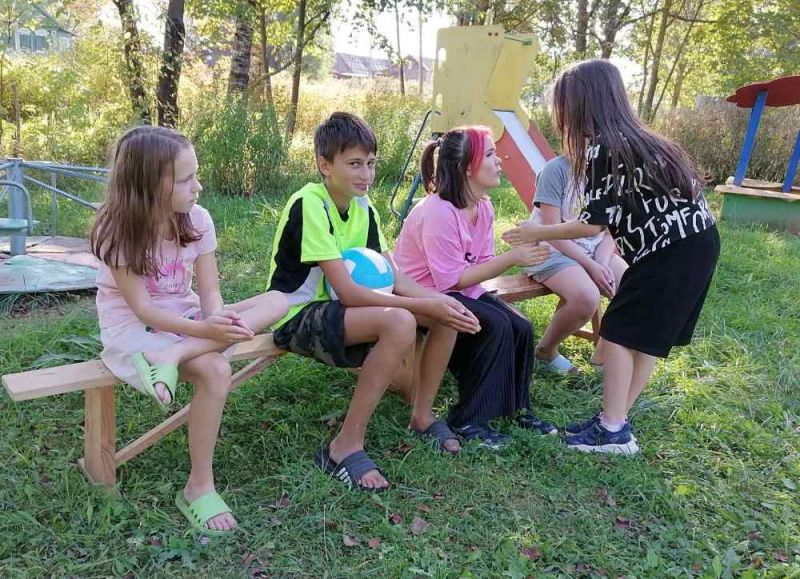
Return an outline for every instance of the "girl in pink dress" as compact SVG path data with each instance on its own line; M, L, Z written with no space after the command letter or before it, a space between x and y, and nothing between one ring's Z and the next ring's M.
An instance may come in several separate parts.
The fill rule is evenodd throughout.
M208 535L230 532L238 525L229 508L215 490L212 463L221 417L231 383L231 367L221 352L234 343L248 340L289 311L286 298L279 292L266 293L227 307L221 298L215 252L217 242L213 223L208 212L196 203L202 187L197 179L197 158L189 140L175 131L161 127L143 126L125 132L116 143L105 203L98 212L91 234L92 250L102 263L97 274L97 307L103 345L102 360L116 377L152 397L165 410L172 403L178 379L195 385L188 423L191 470L187 484L176 496L176 504L192 524ZM195 277L197 293L191 288Z

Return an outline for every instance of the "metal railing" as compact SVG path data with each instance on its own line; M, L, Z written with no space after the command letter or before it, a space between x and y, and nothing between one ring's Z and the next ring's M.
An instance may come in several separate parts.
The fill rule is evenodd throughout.
M38 186L51 194L51 235L55 235L57 231L58 198L62 197L94 211L98 208L99 204L87 200L76 194L66 191L58 186L58 177L78 178L105 184L107 180L108 168L64 164L42 161L28 161L18 158L0 159L0 173L5 173L5 180L10 183L0 191L0 203L4 196L8 194L8 215L10 219L22 219L32 221L32 206L29 198L26 198L26 183ZM12 256L25 254L26 238L30 233L29 228L10 234L10 252ZM49 175L49 183L45 181Z

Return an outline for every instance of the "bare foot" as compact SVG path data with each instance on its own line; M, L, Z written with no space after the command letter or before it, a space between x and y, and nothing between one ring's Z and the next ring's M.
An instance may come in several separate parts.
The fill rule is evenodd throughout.
M409 427L419 432L423 432L429 428L437 419L431 411L419 417L412 414ZM460 443L457 438L445 440L443 447L447 452L455 454L461 451Z
M361 487L368 489L383 489L388 488L390 484L377 469L373 469L364 474L358 482ZM337 464L353 453L363 450L363 446L351 447L339 447L335 438L330 444L329 449L331 460Z
M206 522L206 526L209 530L224 531L232 530L237 528L238 524L231 512L220 514L210 519ZM189 504L200 497L215 491L214 486L192 486L189 482L184 489L184 496Z
M161 353L153 352L143 353L144 358L151 365L168 363L166 364L174 364L178 362L169 356L169 349L168 349ZM166 386L163 382L158 382L154 384L156 392L161 402L167 405L172 404L172 396Z

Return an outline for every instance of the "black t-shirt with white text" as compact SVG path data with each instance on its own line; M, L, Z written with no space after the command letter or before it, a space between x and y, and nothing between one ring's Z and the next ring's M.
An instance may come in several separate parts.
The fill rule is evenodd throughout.
M652 179L638 162L632 173L620 162L618 170L620 183L616 188L616 200L611 194L615 188L611 156L604 144L593 144L588 147L587 183L583 199L583 207L578 219L582 223L607 226L623 259L630 265L667 246L691 235L711 228L716 223L701 192L695 199L686 199L680 196L677 191L657 191Z

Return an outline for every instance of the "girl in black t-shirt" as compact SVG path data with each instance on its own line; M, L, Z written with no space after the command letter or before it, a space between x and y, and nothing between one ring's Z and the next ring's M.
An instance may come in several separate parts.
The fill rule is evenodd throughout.
M673 346L689 344L719 257L720 244L715 222L701 191L702 183L694 164L680 147L651 131L639 120L629 104L619 70L606 60L589 60L563 71L553 87L551 114L566 154L572 161L572 175L576 183L586 178L582 212L576 220L556 225L542 225L526 222L502 235L509 244L586 237L608 228L620 253L630 267L623 276L603 318L600 334L608 343L603 384L603 410L589 420L567 425L567 445L578 450L631 454L639 451L627 415L652 373L657 356L666 358Z

